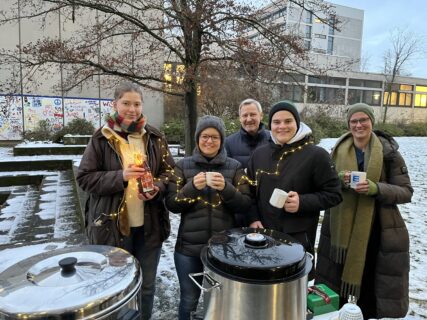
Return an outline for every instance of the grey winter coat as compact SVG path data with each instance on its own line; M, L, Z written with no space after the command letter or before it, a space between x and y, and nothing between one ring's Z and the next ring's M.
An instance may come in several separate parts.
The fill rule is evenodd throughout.
M121 247L123 239L118 227L118 221L113 214L117 213L122 203L125 189L127 185L123 180L123 173L122 166L119 156L103 135L100 129L95 132L88 145L81 160L77 176L77 181L80 187L89 194L85 209L85 226L87 235L91 244L100 244ZM148 247L159 247L164 240L169 236L170 230L169 213L166 209L163 200L166 189L165 178L169 175L168 170L174 167L174 163L163 135L155 128L147 124L145 129L148 136L146 150L150 167L154 178L161 178L161 181L155 183L160 189L157 196L151 200L144 203L144 228L145 242Z
M373 291L375 297L377 318L387 317L396 318L404 317L408 311L409 263L409 235L404 221L401 216L397 205L410 202L413 193L406 165L398 150L398 145L394 139L386 134L379 131L375 131L383 146L384 162L382 174L378 186L378 193L375 200L375 207L374 226L371 232L368 248L372 242L377 242L373 253L374 271L365 265L364 279L368 279L365 273L369 272L374 273L370 279L374 281L362 281L362 291ZM329 258L330 250L330 220L329 210L327 210L324 217L319 244L316 283L324 283L335 291L340 292L342 269L342 265L336 264Z

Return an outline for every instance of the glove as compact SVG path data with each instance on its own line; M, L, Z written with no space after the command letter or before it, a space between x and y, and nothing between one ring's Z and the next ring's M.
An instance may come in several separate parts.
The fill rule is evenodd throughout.
M351 172L347 170L341 170L338 174L339 179L344 187L349 188L350 186L349 181L350 183L349 179L349 177L347 181L346 182L345 175Z
M369 196L373 196L378 194L378 185L374 182L370 181L372 180L367 179L368 183L369 187L368 185L368 190L367 195Z

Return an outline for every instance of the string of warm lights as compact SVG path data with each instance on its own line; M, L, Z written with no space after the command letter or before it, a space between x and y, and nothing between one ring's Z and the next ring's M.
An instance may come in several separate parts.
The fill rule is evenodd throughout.
M179 197L181 188L182 188L185 180L176 174L174 168L168 163L167 159L170 155L170 152L160 137L157 141L162 152L162 164L166 166L166 172L175 177L177 189L177 196L175 197L175 201L180 202L185 202L191 204L197 201L201 202L205 205L214 208L220 206L222 203L221 199L218 193L215 194L216 199L211 202L208 201L201 196L193 197ZM243 175L239 180L237 184L237 188L241 185L246 182L252 186L257 186L260 174L273 175L279 175L279 168L281 163L287 155L288 155L301 150L306 146L313 143L311 140L299 146L283 152L280 157L273 172L260 169L257 169L255 175L255 180L251 180L247 175ZM162 181L166 182L170 179L166 176L152 179L156 182ZM135 191L138 189L137 184L129 181L128 187ZM120 213L124 211L124 205L121 205ZM117 213L114 213L110 215L117 218ZM125 196L124 199L122 204L126 204Z

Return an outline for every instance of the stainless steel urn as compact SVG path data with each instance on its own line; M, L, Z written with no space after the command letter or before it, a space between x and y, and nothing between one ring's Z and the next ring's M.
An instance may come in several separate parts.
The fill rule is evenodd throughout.
M140 289L142 281L142 277L139 265L132 255L121 249L108 246L103 246L87 245L89 246L71 247L48 251L27 258L11 266L0 274L0 319L124 319L128 320L139 319L140 313ZM14 254L12 249L9 254Z
M301 244L295 242L290 236L276 231L265 229L240 228L225 231L212 237L207 245L203 250L201 256L204 266L204 272L200 274L191 274L190 276L201 288L204 293L204 319L216 319L251 320L255 319L288 320L301 320L306 319L307 307L307 276L312 267L312 260ZM199 276L203 276L203 282L200 286L200 280Z

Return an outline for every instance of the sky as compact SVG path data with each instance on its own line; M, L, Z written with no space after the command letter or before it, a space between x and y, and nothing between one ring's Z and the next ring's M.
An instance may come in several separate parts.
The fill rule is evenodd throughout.
M383 65L382 57L389 45L390 31L396 28L408 28L420 39L420 46L425 51L418 58L412 60L407 63L405 68L406 74L414 77L427 78L427 28L426 23L427 1L423 0L407 0L403 1L393 0L330 0L331 3L347 6L364 10L364 19L362 47L362 59L367 60L365 71L376 72L380 72Z

